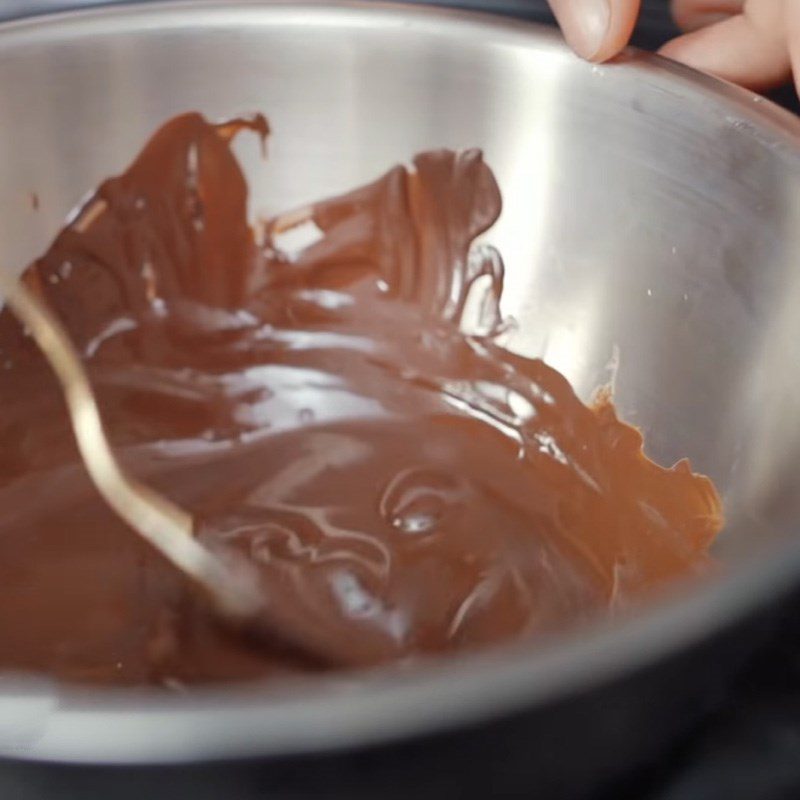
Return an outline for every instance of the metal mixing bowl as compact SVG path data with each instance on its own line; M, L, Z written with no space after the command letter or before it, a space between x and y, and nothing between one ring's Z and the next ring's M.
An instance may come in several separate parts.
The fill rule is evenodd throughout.
M800 538L797 534L800 398L800 122L760 98L651 56L631 52L612 65L593 66L575 59L555 35L533 26L464 14L385 5L222 2L133 7L46 18L0 26L1 263L20 268L43 249L84 191L125 167L150 133L171 114L195 108L214 118L252 109L267 111L274 129L268 164L260 164L254 148L243 148L255 211L276 211L357 185L425 147L482 147L501 184L506 210L488 238L503 252L509 273L503 307L520 325L511 347L544 358L566 374L583 397L609 378L609 363L618 359L615 397L624 417L644 430L651 455L665 464L686 455L724 491L730 523L718 549L729 565L726 575L700 588L686 586L645 615L598 625L540 648L517 647L435 665L404 675L380 673L314 688L241 686L183 697L10 683L0 698L0 750L8 777L32 761L130 765L236 758L236 775L257 764L264 788L301 753L318 756L314 781L339 780L354 751L404 753L433 773L440 748L486 747L476 762L494 758L508 780L513 769L565 793L606 778L688 723L754 640L732 626L779 596L800 576ZM38 194L40 209L31 209L30 192Z

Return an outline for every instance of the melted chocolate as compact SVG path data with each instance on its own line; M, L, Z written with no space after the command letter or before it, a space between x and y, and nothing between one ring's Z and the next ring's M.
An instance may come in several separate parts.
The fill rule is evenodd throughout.
M189 113L164 125L125 174L103 183L24 277L60 316L86 360L112 441L130 470L192 511L205 542L245 554L258 568L268 595L288 608L312 640L347 642L351 664L366 664L457 650L553 631L637 598L676 577L708 567L707 548L721 525L720 502L710 481L692 473L686 461L664 470L643 457L641 434L618 420L608 398L586 408L563 377L542 362L513 355L498 345L503 269L496 251L471 245L500 215L500 191L479 152L434 151L416 157L413 168L396 167L372 184L264 224L260 242L246 222L247 184L228 145L243 127L268 135L262 116L215 126ZM277 645L255 644L219 627L185 581L108 511L90 484L78 457L60 393L47 365L8 311L0 322L0 666L45 671L69 680L168 684L278 675L304 668ZM294 220L317 240L289 254L282 231ZM479 332L465 333L464 305L481 284L490 287L479 296Z

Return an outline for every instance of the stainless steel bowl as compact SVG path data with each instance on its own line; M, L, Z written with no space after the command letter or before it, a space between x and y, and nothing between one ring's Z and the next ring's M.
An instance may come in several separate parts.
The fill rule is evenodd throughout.
M402 676L386 672L309 687L242 686L170 699L144 692L85 691L15 682L0 697L0 754L18 759L97 763L156 763L351 750L515 717L562 725L581 698L596 698L677 658L778 596L800 578L800 537L795 523L800 455L800 122L760 98L651 56L631 52L612 65L594 66L578 61L552 32L494 18L387 5L219 2L133 7L44 18L0 26L0 260L19 269L44 248L70 208L99 180L124 168L152 130L171 114L192 108L218 118L249 109L265 109L274 125L270 162L260 165L255 149L243 149L255 211L283 209L361 183L425 147L482 147L495 170L506 201L502 219L488 237L504 254L508 270L505 311L520 322L513 348L543 357L565 373L587 399L617 361L615 395L625 417L645 430L651 455L666 464L685 454L724 489L730 524L718 547L730 566L723 580L681 590L646 615L596 626L541 648L513 648L428 667ZM603 721L576 712L586 735L603 738ZM655 716L658 703L651 685L640 702ZM717 664L709 676L720 680L729 666ZM37 192L41 207L32 211L29 193Z

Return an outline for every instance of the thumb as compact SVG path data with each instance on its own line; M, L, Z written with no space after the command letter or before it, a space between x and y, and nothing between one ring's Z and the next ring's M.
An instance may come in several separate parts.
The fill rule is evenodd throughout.
M618 54L628 43L638 16L641 0L550 0L550 4L567 41L579 56L592 61L604 61Z

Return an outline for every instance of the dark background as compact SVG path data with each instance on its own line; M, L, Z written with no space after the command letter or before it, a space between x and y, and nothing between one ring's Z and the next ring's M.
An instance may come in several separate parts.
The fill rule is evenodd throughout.
M642 773L632 775L601 800L778 800L800 798L800 627L796 621L800 612L799 596L787 603L774 641L762 651L743 672L719 711L708 718L689 736ZM677 32L670 18L667 0L643 0L643 10L633 43L647 49L654 49ZM552 24L553 20L544 0L440 0L439 4L492 12ZM103 0L0 0L0 17L9 18L79 6L102 5ZM773 94L773 99L796 111L800 111L794 89L787 87ZM535 798L535 787L531 787L531 800ZM419 3L425 0L406 0Z

